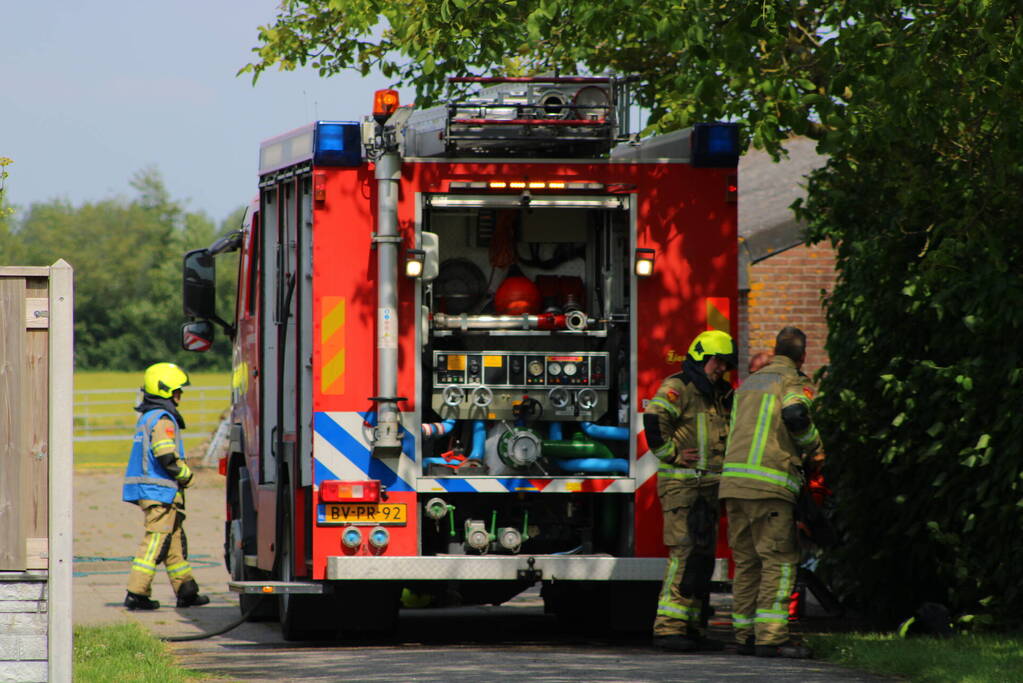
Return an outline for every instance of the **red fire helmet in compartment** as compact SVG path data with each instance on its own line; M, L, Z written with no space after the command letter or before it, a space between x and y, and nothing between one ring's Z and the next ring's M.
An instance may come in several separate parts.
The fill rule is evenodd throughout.
M494 299L494 306L496 313L509 315L530 314L539 312L541 301L540 291L535 283L523 275L516 266L512 266L508 275L496 292Z

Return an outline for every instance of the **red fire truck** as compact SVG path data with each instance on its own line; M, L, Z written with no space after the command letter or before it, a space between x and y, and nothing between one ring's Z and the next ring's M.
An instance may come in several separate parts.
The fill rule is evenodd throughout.
M400 108L395 91L378 91L373 115L362 122L319 121L267 141L260 146L259 192L240 231L184 257L185 347L202 351L211 345L215 322L233 338L233 396L230 449L221 466L226 478L226 561L244 611L277 613L287 640L392 627L402 604L500 604L538 582L548 610L592 624L650 627L665 563L654 458L645 442L640 413L664 377L677 371L691 337L708 328L736 332L738 131L735 124L713 123L643 140L629 134L625 82L603 77L461 79L458 88L479 90L435 109ZM216 255L240 250L234 320L220 319L213 304Z

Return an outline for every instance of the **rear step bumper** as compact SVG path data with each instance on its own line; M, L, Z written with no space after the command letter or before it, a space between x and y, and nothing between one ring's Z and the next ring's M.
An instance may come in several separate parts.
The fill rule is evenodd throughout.
M475 580L562 581L661 581L664 576L666 558L622 558L600 555L577 555L569 556L547 555L483 556L451 555L406 557L332 556L327 558L326 575L327 580ZM717 559L712 581L728 581L728 560Z

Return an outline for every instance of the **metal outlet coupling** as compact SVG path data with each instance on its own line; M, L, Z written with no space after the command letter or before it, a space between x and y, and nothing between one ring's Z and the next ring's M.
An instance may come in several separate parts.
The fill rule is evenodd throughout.
M490 539L486 529L486 523L482 520L477 520L467 519L465 523L465 541L468 546L481 554L486 553L490 544Z
M522 541L521 533L516 529L512 527L508 527L498 530L498 542L501 547L512 553L518 553L521 547Z
M444 518L448 513L448 506L445 500L438 497L435 497L428 500L425 505L425 512L428 517L436 521Z
M586 329L587 325L587 317L585 313L580 310L574 310L565 313L565 322L567 329L574 331L580 331Z

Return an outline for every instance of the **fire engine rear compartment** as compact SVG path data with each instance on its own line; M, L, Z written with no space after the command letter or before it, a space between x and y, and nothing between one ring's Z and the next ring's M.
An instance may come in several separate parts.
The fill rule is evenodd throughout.
M659 560L633 558L635 507L628 422L633 391L630 288L633 221L629 195L544 193L418 193L415 246L436 249L439 270L433 279L416 280L413 328L417 336L416 409L402 418L414 444L417 533L417 556L339 554L326 557L326 579L400 580L413 599L438 604L501 604L540 580L548 610L578 617L584 603L612 604L610 592L617 592L614 620L621 628L650 621L662 568ZM623 605L623 596L641 599Z

